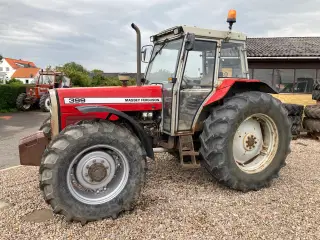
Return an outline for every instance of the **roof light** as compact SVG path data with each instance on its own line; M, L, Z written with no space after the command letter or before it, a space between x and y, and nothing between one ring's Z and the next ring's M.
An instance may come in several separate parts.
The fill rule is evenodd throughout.
M230 22L228 23L232 22L232 23L236 22L236 10L232 10L234 9L230 10L229 9L227 22Z
M236 21L236 10L231 9L230 11L229 9L227 21L229 24L229 29L231 32L232 26Z

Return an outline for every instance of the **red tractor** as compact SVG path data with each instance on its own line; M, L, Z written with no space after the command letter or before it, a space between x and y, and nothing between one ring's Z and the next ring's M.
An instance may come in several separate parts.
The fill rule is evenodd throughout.
M147 165L147 159L155 159L155 153L167 151L177 155L183 167L197 167L202 166L209 171L218 182L235 190L246 191L257 190L269 186L272 180L277 177L290 151L291 127L286 111L281 102L269 94L278 92L262 81L249 79L246 52L246 35L231 31L232 25L235 21L235 11L231 10L228 17L229 31L221 31L183 26L173 27L151 37L154 46L144 46L141 51L140 29L134 24L130 25L137 32L137 86L127 86L127 76L121 75L122 86L112 87L57 89L50 90L51 108L51 141L40 131L20 141L20 161L22 165L40 166L39 174L40 188L46 201L52 208L54 212L64 215L68 221L88 222L110 217L115 218L122 212L133 208L144 184ZM141 78L141 60L149 63L145 76ZM150 59L146 57L149 47L153 48Z
M71 82L69 78L65 76L62 72L50 71L45 71L41 70L37 79L35 87L29 88L26 89L26 93L21 93L18 97L16 101L16 105L19 110L23 111L27 111L31 109L32 105L39 105L40 109L45 112L50 112L50 101L49 94L48 90L55 88L67 88L71 87Z

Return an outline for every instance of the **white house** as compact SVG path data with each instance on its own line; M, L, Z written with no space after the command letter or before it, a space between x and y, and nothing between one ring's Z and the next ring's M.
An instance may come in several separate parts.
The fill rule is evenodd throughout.
M4 83L14 77L13 74L19 69L35 69L35 68L39 70L33 62L22 60L21 59L3 58L0 62L0 83ZM30 70L29 76L28 74L29 70L27 70L23 75L21 70L19 74L19 75L23 76L27 76L27 77L21 77L22 82L28 82L30 81L30 75L31 74L35 75L35 70ZM23 80L26 78L29 80L27 81ZM15 77L18 78L17 75Z
M15 70L14 74L10 77L17 79L21 81L25 84L34 84L39 75L40 68L20 68L16 70Z

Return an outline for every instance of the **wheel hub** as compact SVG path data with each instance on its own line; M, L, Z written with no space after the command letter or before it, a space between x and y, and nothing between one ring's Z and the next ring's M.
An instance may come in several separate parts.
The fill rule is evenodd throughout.
M273 120L269 116L262 114L254 114L243 121L239 126L234 136L233 143L233 156L236 163L242 171L251 174L257 173L265 169L271 162L277 150L278 138L278 131L276 126Z
M93 165L89 167L88 171L88 175L92 180L96 182L100 182L106 177L108 173L107 171L107 167L100 163L94 163Z
M255 145L259 142L257 142L257 138L252 134L247 134L244 138L244 149L245 147L246 151L250 151L252 150L257 146Z
M97 190L102 189L111 181L115 174L116 168L116 164L114 158L106 152L95 151L85 156L80 160L76 169L76 175L77 179L82 186L88 189L96 191Z

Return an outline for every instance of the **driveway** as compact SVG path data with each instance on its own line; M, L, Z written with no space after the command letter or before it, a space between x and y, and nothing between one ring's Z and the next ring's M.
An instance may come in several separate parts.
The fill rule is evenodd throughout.
M48 117L49 117L49 113L46 113L38 111L34 111L30 112L24 112L0 114L0 169L1 169L21 164L19 163L19 154L18 147L20 138L24 137L38 130L43 121Z

